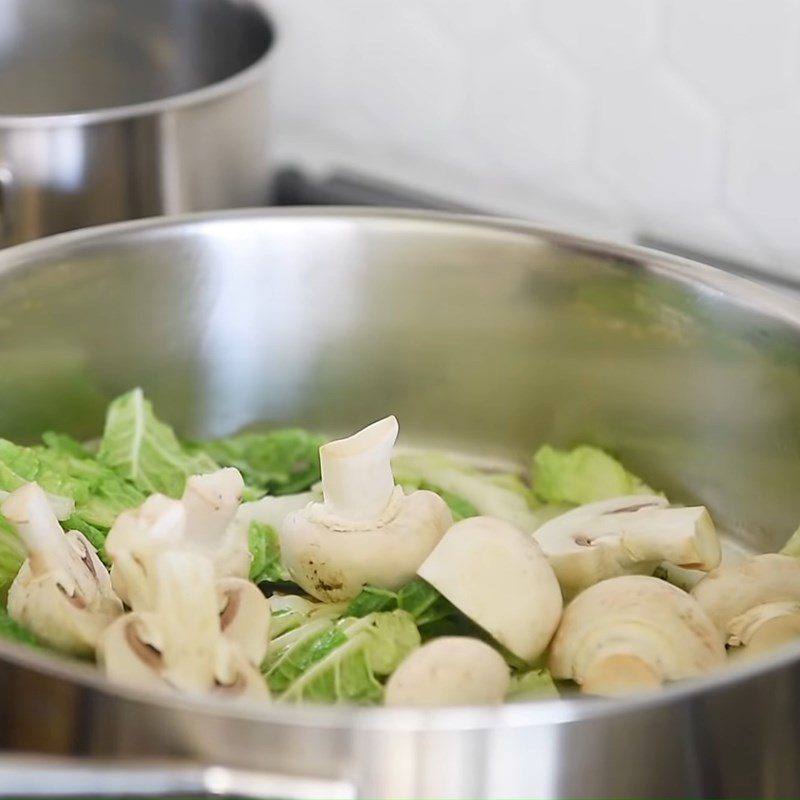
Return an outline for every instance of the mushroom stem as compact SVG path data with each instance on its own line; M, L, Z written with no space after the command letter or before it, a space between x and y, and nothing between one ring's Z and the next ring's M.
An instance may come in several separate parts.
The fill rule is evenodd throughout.
M226 468L212 473L192 476L187 479L186 486L181 501L186 510L186 532L187 538L203 547L217 547L241 503L244 484L242 477L238 470L233 468Z
M398 434L398 421L393 415L372 424L350 437L325 444L320 449L322 485L325 504L332 515L358 522L378 518L389 504L395 489L395 484L390 461L391 453Z
M657 671L644 659L637 655L620 653L605 656L594 661L585 671L581 687L583 693L607 696L618 696L655 688L662 684L662 680Z
M60 569L69 563L73 554L64 533L55 516L44 491L36 483L29 483L12 493L2 504L2 512L13 526L25 544L32 574L37 576Z

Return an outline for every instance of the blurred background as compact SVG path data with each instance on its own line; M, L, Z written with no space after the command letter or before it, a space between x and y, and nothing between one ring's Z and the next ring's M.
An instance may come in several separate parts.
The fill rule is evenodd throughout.
M339 170L410 187L472 208L557 223L618 239L634 240L800 281L800 1L784 0L492 0L263 0L277 27L272 86L274 155L278 165L297 167L313 177Z

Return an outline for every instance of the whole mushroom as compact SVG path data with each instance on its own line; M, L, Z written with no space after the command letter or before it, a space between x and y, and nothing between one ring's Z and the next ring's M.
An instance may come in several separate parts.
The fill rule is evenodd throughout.
M106 539L106 550L114 563L111 572L113 586L120 598L131 608L144 611L152 605L151 575L154 561L164 550L179 548L206 555L212 560L217 577L248 577L251 557L248 546L248 530L231 524L240 505L244 484L238 469L226 468L209 474L192 476L187 481L183 497L177 500L158 494L150 495L140 507L123 512L118 516Z
M558 625L562 610L562 596L555 573L536 541L510 523L490 517L473 517L453 525L418 570L418 574L497 641L521 659L532 663L545 650Z
M690 595L660 579L646 576L628 575L605 580L585 590L567 606L551 646L549 665L553 678L574 680L586 694L620 695L657 687L666 682L698 676L721 666L725 661L724 642L712 621Z
M722 566L706 575L692 590L692 594L715 624L734 654L752 656L771 650L789 641L800 639L800 560L790 556L772 553L754 556L730 565Z
M30 483L11 493L2 503L2 512L15 529L24 543L28 556L9 589L7 607L9 615L32 630L43 642L62 652L80 656L91 654L101 633L123 610L122 603L113 591L108 572L85 536L77 531L63 532L45 493L36 483Z
M498 652L482 641L467 637L439 637L419 647L403 660L387 681L384 703L388 706L429 706L498 704L502 702L510 686L509 668Z
M237 696L268 697L268 690L258 668L267 648L270 609L268 602L253 585L250 592L241 579L229 579L220 586L215 582L214 568L210 559L201 555L180 550L163 552L155 561L153 567L154 600L152 611L126 613L105 630L97 645L97 661L111 680L152 689L175 689L191 693L222 692Z
M664 497L643 495L614 498L581 506L552 519L536 530L533 534L553 566L566 599L570 599L589 586L606 579L620 575L652 573L661 562L707 572L719 564L721 555L720 541L710 516L704 507L671 508Z
M436 493L420 490L406 494L395 483L391 468L390 457L398 432L398 421L392 416L373 424L348 438L331 442L320 448L323 500L287 515L279 532L282 559L294 581L314 597L329 603L352 599L366 583L395 590L409 581L452 523L452 515L445 502Z

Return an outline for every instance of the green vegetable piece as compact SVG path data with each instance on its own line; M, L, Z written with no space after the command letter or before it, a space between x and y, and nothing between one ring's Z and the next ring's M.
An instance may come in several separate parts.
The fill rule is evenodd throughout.
M104 432L98 452L99 461L110 467L141 490L149 494L159 492L175 498L180 497L184 490L186 479L191 475L213 472L219 468L216 462L208 455L202 452L190 452L182 446L171 427L156 417L151 404L145 397L141 389L137 388L113 400L107 411Z
M320 480L319 448L325 441L324 437L298 429L286 429L263 433L244 434L227 438L196 443L191 446L195 452L204 452L224 466L236 467L241 473L247 485L275 495L295 494L304 491Z
M537 513L531 507L533 498L530 490L518 475L510 472L488 472L479 470L468 464L441 453L426 451L414 451L395 456L392 461L393 470L397 483L407 489L426 488L436 492L448 503L457 521L463 518L479 515L493 516L507 521L526 532L534 531L541 522Z
M286 582L292 579L283 565L281 560L279 536L276 530L270 525L253 521L251 521L248 532L248 543L252 559L249 578L256 584L264 582Z
M538 668L513 675L506 700L510 702L523 702L543 699L558 698L560 694L549 672L545 669Z
M461 497L453 493L437 487L423 481L418 488L435 492L441 496L452 512L454 522L479 515L479 511L473 504Z
M4 597L22 565L26 556L25 548L12 525L0 514L0 596Z
M653 494L652 490L637 477L628 472L617 460L600 449L585 445L569 450L560 450L545 444L533 457L534 470L533 491L540 500L548 503L581 505L609 498L637 494Z
M92 459L93 455L84 445L68 435L51 431L47 431L42 435L42 439L45 445L49 448L79 459Z
M122 511L140 505L145 498L142 492L119 476L111 469L92 458L76 457L65 449L49 447L21 447L0 438L0 489L11 492L28 482L36 481L47 492L72 499L75 503L74 516L65 523L65 527L82 530L96 547L101 546L107 531Z
M350 603L345 612L345 616L359 618L365 617L372 613L384 611L390 611L398 608L398 594L393 591L370 585L366 585L362 590Z
M362 618L345 618L336 623L332 619L313 618L304 625L286 632L272 640L263 671L273 693L282 701L341 702L376 704L383 698L383 687L377 677L390 674L397 666L421 641L412 617L403 611L396 610L388 613L374 613Z
M41 644L35 634L25 627L11 618L5 610L0 610L0 638L13 641L34 647L41 647Z
M798 528L780 551L781 554L787 555L795 557L800 557L800 528Z
M365 586L359 594L352 600L345 613L349 617L363 617L376 612L385 611L402 610L410 614L418 626L424 626L447 618L458 613L454 606L429 584L421 578L417 578L405 585L397 592L369 585Z

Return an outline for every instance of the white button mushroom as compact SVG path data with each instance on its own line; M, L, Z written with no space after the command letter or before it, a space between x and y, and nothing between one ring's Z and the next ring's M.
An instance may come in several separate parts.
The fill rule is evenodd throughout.
M385 692L385 705L390 706L432 706L497 704L503 701L510 685L509 668L498 652L481 640L465 637L439 637L415 650L403 660L388 680Z
M417 569L452 523L452 516L445 502L437 494L427 491L414 491L407 495L395 485L391 469L390 456L398 431L397 419L389 417L371 425L349 438L328 443L320 449L323 501L288 515L279 531L282 559L293 580L314 597L331 603L351 599L368 583L390 589L397 589L414 577Z
M775 648L789 641L800 638L800 559L780 554L765 554L751 557L740 562L721 567L711 572L693 588L692 594L716 625L730 647L737 648L737 655L756 655Z
M453 525L418 570L418 574L434 587L462 612L486 631L497 641L521 659L532 662L544 651L557 627L562 611L562 595L553 569L535 541L510 523L489 517L473 517Z
M565 597L569 599L587 587L602 580L620 575L652 573L661 562L704 571L712 569L719 564L721 551L719 539L710 516L704 507L670 508L664 498L657 496L628 496L584 505L552 519L535 531L534 536L547 556L557 575Z
M97 649L98 662L111 680L156 689L172 688L187 692L223 691L232 695L268 697L268 689L257 667L265 651L270 614L268 601L261 595L259 603L254 594L244 590L245 581L223 581L221 588L215 583L213 563L206 556L174 549L161 554L153 564L153 611L128 613L109 626L100 638Z
M43 490L34 482L12 492L2 504L2 512L18 533L29 554L9 590L7 606L9 615L32 630L42 641L63 652L83 656L92 653L100 633L122 612L122 604L113 592L109 575L92 546L81 533L74 531L64 534Z
M575 680L585 693L605 695L625 694L659 686L666 681L685 679L711 671L726 662L724 643L715 626L695 600L680 589L653 577L628 575L603 581L585 590L568 605L551 646L549 665L553 677Z
M251 556L248 547L248 530L230 524L240 505L243 488L242 476L236 469L228 468L204 475L193 476L188 479L183 497L178 501L159 494L151 495L140 507L126 511L118 516L106 539L106 549L113 562L111 574L114 590L128 606L137 610L144 610L152 606L150 576L154 559L168 549L180 548L206 555L212 559L217 577L248 577Z

